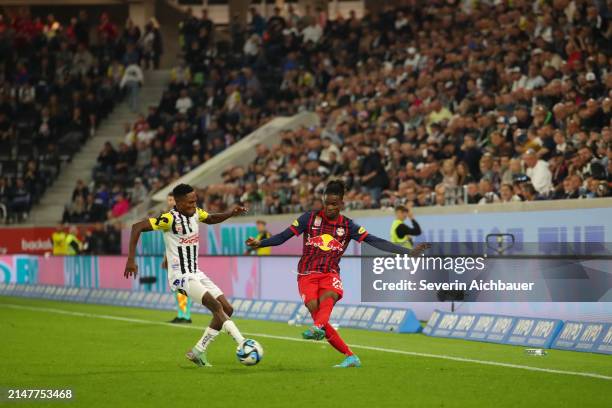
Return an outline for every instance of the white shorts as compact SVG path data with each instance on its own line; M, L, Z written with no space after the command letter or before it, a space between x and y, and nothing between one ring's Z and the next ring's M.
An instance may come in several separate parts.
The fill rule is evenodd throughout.
M219 287L206 275L201 271L199 271L194 274L190 273L183 275L180 280L176 285L173 285L172 289L184 292L193 300L200 304L205 293L210 293L215 299L224 294Z

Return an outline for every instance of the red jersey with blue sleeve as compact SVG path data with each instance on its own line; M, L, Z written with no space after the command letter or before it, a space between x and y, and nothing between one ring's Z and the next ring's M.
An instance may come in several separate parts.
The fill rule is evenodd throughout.
M368 233L365 229L353 222L350 218L340 215L335 220L331 220L326 217L323 210L318 212L314 211L305 213L294 221L289 229L297 236L303 233L303 253L298 265L298 273L305 274L313 272L328 273L340 273L339 262L351 240L361 242L367 237Z

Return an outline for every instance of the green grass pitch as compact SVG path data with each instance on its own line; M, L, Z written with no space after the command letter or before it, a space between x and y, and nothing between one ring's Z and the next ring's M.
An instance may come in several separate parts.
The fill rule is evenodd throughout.
M364 368L343 370L330 368L343 357L324 342L318 343L298 340L302 328L272 322L236 320L242 331L263 344L266 356L257 367L244 367L236 361L234 345L228 335L221 335L210 347L209 356L214 368L199 368L185 359L184 354L199 338L210 316L194 315L194 325L180 327L162 323L173 316L170 312L14 298L0 297L0 321L2 346L0 350L0 386L5 394L8 388L71 388L75 395L72 401L7 402L6 395L0 396L0 405L20 407L158 407L473 407L609 407L612 400L612 356L552 350L544 357L526 356L522 347L433 338L424 336L339 329L342 335L362 360Z

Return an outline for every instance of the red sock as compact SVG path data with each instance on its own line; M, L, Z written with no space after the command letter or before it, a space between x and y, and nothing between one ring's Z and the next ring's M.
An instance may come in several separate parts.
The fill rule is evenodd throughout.
M314 320L314 325L320 328L324 328L325 325L328 324L331 313L335 302L333 298L328 297L319 303L319 307L315 315Z
M330 325L332 324L327 323L324 328L325 329L326 337L329 343L337 350L341 353L348 356L353 355L352 351L340 336L336 330Z
M326 338L329 343L333 347L341 353L348 356L353 355L352 351L329 322L325 324L324 329L326 334ZM316 311L311 313L314 322L317 316L320 309ZM331 312L328 315L328 320Z

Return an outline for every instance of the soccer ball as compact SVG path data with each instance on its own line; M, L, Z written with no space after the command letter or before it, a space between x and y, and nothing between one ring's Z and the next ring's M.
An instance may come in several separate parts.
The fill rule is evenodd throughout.
M250 366L255 365L260 362L263 357L263 349L261 345L256 341L252 339L245 339L239 344L237 348L236 353L238 359L243 365Z

